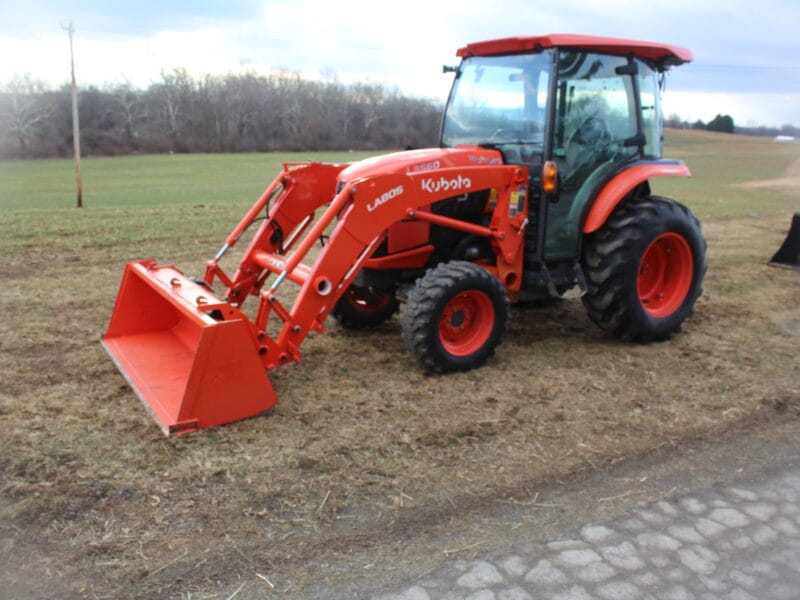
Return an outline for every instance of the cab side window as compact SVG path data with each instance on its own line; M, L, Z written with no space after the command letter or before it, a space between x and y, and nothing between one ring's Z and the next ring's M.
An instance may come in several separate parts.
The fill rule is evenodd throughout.
M591 173L594 166L601 162L621 158L620 154L631 155L637 151L636 147L626 149L622 142L636 134L637 128L632 80L629 76L617 74L616 68L627 66L627 58L572 51L561 51L559 55L559 67L556 103L556 122L554 154L562 169L563 182L567 187L577 185Z
M660 104L660 89L657 72L641 61L637 60L638 74L638 81L642 111L643 129L646 141L644 149L644 157L658 159L662 157L663 151L662 126L662 114Z

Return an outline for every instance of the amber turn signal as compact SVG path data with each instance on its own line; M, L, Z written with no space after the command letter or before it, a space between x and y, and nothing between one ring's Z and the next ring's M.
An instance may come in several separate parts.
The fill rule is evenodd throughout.
M558 170L554 161L546 161L542 168L542 176L541 183L542 191L546 194L553 194L556 190L558 178Z

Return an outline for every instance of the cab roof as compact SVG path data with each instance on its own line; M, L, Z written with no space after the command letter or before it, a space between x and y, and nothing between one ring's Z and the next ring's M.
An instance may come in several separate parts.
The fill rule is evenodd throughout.
M683 64L694 60L691 49L681 47L650 42L606 37L572 34L548 34L548 35L528 37L512 37L471 43L459 49L456 54L460 57L500 55L527 52L547 48L560 47L627 56L631 55L653 63L661 70L671 66Z

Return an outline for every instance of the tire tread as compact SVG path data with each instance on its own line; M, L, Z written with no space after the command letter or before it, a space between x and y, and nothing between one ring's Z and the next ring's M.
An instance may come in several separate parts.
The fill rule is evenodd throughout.
M707 268L705 256L707 245L701 233L701 225L688 208L676 202L655 195L626 202L618 207L603 227L590 237L585 245L583 259L588 289L583 301L591 320L614 337L626 341L648 342L666 339L679 330L682 322L692 312L694 304L702 293L702 281ZM693 249L695 269L692 285L686 298L677 311L661 320L647 317L638 302L635 274L644 249L668 223L675 224L684 230L700 250Z
M493 275L478 265L464 261L453 261L439 264L417 280L409 292L402 316L402 329L405 345L426 369L438 372L462 371L478 367L494 354L496 345L500 343L499 339L505 331L509 302L503 287ZM500 329L497 335L493 336L496 340L484 347L474 361L456 365L440 356L442 351L434 341L434 332L438 330L438 312L450 296L466 289L481 289L498 298L503 297L500 308L495 304L496 319Z

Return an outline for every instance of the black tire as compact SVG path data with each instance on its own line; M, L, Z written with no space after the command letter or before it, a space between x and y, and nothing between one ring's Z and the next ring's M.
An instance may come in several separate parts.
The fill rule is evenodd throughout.
M665 340L679 330L684 320L692 313L695 302L702 293L702 283L706 270L706 242L701 233L700 223L687 207L668 199L652 196L625 202L616 209L602 228L588 237L584 245L583 263L588 289L583 301L592 321L619 340L646 342Z
M480 366L493 354L505 331L508 315L508 299L504 288L496 277L478 265L464 261L453 261L440 264L418 279L408 295L402 318L403 337L408 348L426 368L439 372L466 371Z
M353 329L377 326L391 318L399 309L399 304L393 292L386 290L379 290L351 285L338 301L331 314L345 328Z

